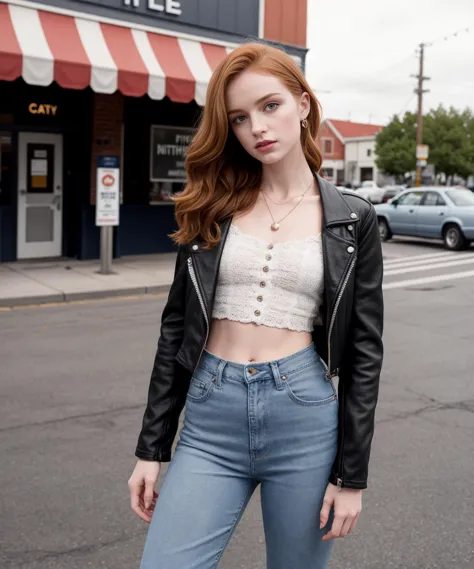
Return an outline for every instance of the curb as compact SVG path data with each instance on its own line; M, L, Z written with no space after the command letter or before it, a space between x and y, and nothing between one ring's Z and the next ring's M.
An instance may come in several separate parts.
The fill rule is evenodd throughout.
M0 307L6 307L23 306L33 304L40 304L55 303L60 302L64 300L64 295L60 293L45 295L19 297L3 298L0 299Z
M144 287L131 287L116 289L112 289L97 291L92 291L73 293L58 293L45 295L5 298L0 298L0 307L10 307L32 305L79 301L77 300L100 299L129 296L141 296L149 294L160 294L168 292L171 285L156 285Z

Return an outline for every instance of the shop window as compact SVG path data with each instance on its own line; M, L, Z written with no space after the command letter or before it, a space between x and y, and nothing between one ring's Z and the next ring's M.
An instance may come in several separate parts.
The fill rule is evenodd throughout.
M373 168L369 167L361 167L360 170L360 179L362 182L365 181L372 181L373 179Z
M325 176L326 178L331 179L334 177L334 169L332 168L325 168L324 170Z
M187 147L196 128L202 109L194 103L184 104L173 103L167 99L159 101L153 101L146 98L133 98L125 97L124 120L125 127L124 138L124 175L123 186L124 190L123 201L124 205L175 205L169 198L184 189L185 175L184 161ZM154 131L158 130L158 136L153 136ZM158 154L157 144L162 145Z
M151 135L150 180L152 184L149 199L150 205L157 205L171 203L171 198L183 189L186 179L185 160L187 149L192 140L195 130L191 127L180 127L165 125L151 125Z

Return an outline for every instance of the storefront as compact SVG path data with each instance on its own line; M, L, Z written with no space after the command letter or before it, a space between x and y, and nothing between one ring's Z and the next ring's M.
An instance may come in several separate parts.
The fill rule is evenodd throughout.
M99 229L95 225L96 166L98 156L115 156L119 161L121 194L120 225L114 229L114 256L171 251L173 247L168 235L175 229L174 209L169 197L182 187L185 180L184 159L204 102L208 81L217 64L237 45L249 37L264 37L263 0L101 0L51 0L34 4L22 0L0 1L0 261L56 257L97 258L99 254ZM285 49L303 65L306 50L303 46L285 45Z

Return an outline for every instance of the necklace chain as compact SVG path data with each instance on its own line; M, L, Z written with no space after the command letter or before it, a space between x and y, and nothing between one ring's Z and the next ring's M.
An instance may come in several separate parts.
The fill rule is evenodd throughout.
M308 188L301 194L297 196L294 196L288 200L284 202L277 202L272 199L263 189L262 192L270 201L276 205L285 205L292 201L296 198L304 196L305 194L309 189L313 183L313 179L312 179Z
M280 226L279 224L293 212L298 206L301 202L307 192L308 192L312 185L312 182L310 185L300 197L300 198L294 207L283 217L279 220L277 221L275 220L267 201L265 196L265 192L262 191L263 196L265 204L268 210L273 222L271 226L272 231L276 231L278 230Z

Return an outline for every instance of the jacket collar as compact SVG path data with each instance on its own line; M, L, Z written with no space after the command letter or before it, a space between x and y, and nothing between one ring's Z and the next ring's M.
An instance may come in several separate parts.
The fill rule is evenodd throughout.
M323 224L325 227L329 227L333 225L349 223L357 221L359 217L356 212L353 212L349 204L345 199L343 194L332 184L323 178L318 174L314 174L319 186L323 212Z

